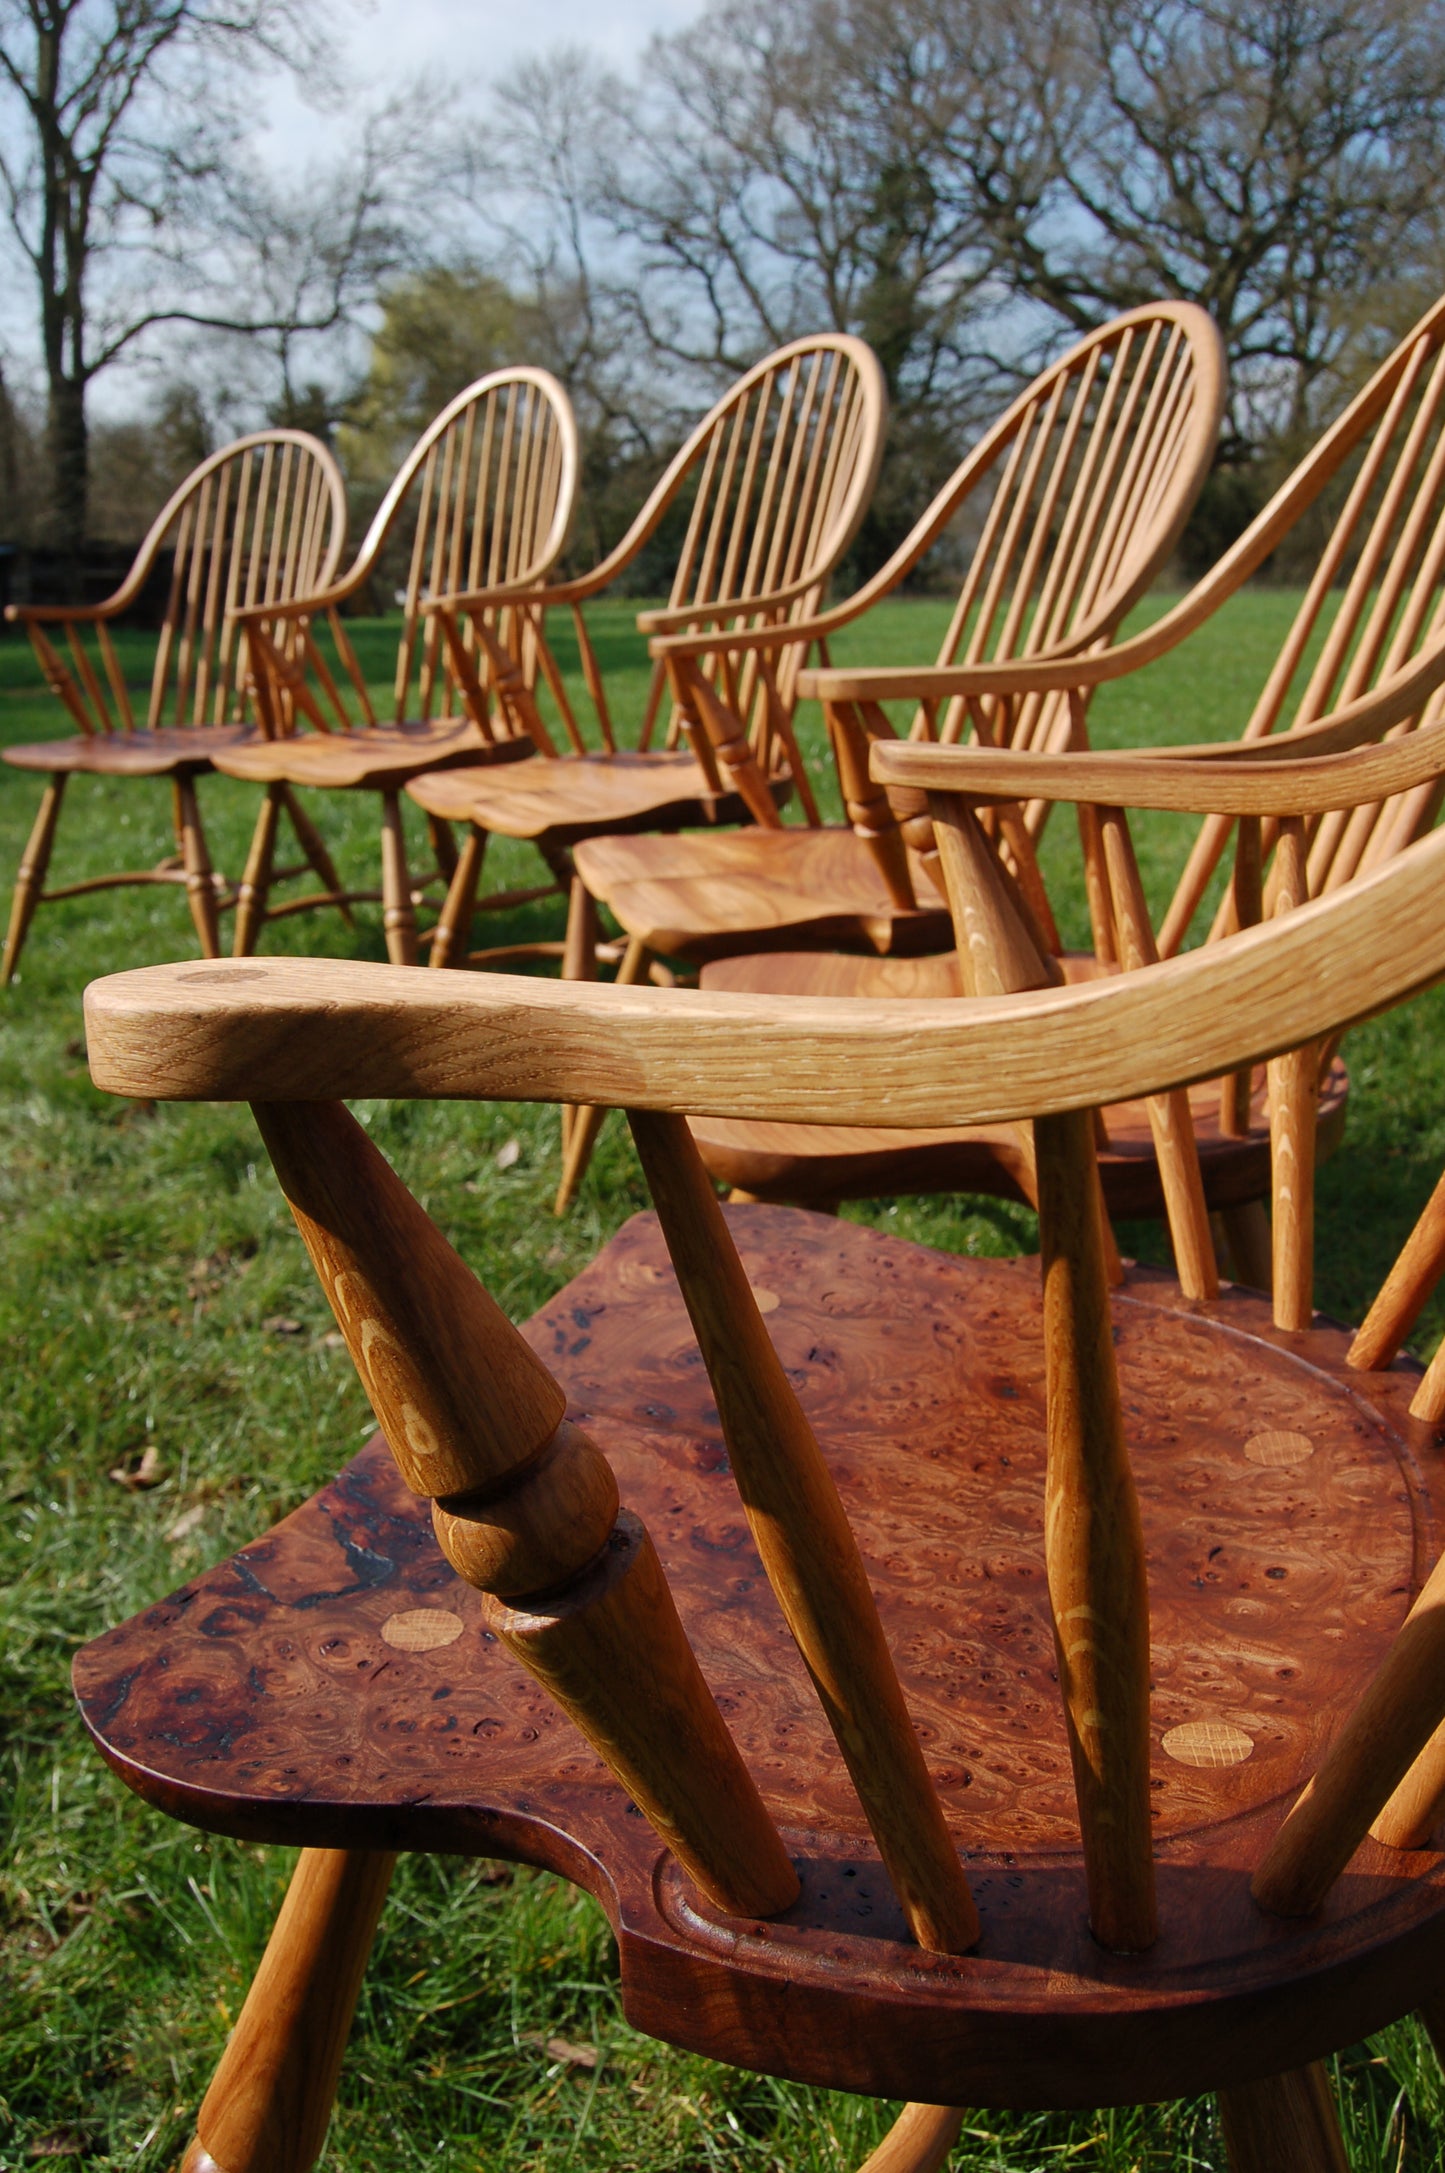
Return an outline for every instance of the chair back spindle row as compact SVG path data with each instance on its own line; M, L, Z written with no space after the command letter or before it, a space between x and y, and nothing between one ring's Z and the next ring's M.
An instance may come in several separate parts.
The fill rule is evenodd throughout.
M392 481L346 574L315 594L353 703L350 707L309 623L290 635L289 646L260 638L270 731L278 735L303 720L318 732L377 726L379 719L338 607L369 583L390 579L395 553L405 551L405 579L396 592L403 616L388 721L397 726L471 716L484 743L517 736L516 708L503 698L504 681L531 692L544 659L544 614L540 605L497 601L455 630L425 607L468 588L527 591L543 580L563 548L575 501L579 464L576 423L563 387L545 370L520 366L489 374L461 391L424 431Z
M64 619L68 662L47 633L45 613L24 614L46 681L81 732L92 736L139 728L124 673L107 621L137 604L168 551L170 568L143 722L146 731L181 730L256 721L254 623L238 616L289 602L329 584L345 541L345 492L335 462L323 446L302 432L277 428L239 440L202 462L156 517L120 590L95 609L54 615ZM271 639L289 658L306 636L301 622L265 621Z

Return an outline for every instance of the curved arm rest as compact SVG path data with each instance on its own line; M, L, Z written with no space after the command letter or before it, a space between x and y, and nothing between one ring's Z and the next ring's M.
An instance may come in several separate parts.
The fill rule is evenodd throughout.
M126 593L124 587L109 598L90 605L46 604L7 604L3 615L8 622L27 626L37 624L92 624L109 617L125 605Z
M820 587L819 577L815 575L777 589L742 598L698 602L688 605L638 612L637 623L640 631L660 637L683 636L693 630L738 616L784 611ZM771 631L780 636L791 634L792 629L781 624L774 629L762 628L756 630L766 637Z
M1302 753L1309 731L1253 744L1246 760L1244 748L1182 748L1145 754L1126 752L1037 754L897 741L874 741L869 766L875 781L976 798L1029 799L1231 816L1309 816L1385 798L1429 781L1445 772L1444 722L1394 741L1341 752Z
M1107 648L1070 651L1067 645L1047 657L1004 659L972 665L868 668L831 667L810 669L800 675L799 687L802 698L882 701L898 699L942 701L957 696L996 694L1021 695L1097 687L1156 660L1192 634L1217 605L1197 590L1157 622L1130 639ZM1098 641L1098 629L1092 629L1080 641Z
M336 961L252 960L147 967L92 983L84 999L92 1075L102 1089L150 1099L290 1100L396 1097L586 1102L744 1117L908 1128L995 1123L1126 1100L1238 1069L1381 1010L1445 975L1445 831L1437 831L1356 882L1261 926L1130 974L993 999L866 1003L556 982L486 974L458 976L444 992L415 970Z
M823 639L858 617L876 599L873 583L869 587L814 617L767 626L726 630L725 647L731 654ZM679 634L655 634L649 642L649 654L656 659L706 656L719 647L719 634L690 631ZM716 607L720 614L730 609L749 611L767 609L789 600L789 592L779 592L746 605ZM699 613L688 614L694 620Z

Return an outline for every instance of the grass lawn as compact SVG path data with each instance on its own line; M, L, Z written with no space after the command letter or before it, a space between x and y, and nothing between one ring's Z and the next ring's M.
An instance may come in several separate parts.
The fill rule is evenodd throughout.
M81 1039L80 991L95 974L194 952L183 892L127 890L40 911L14 988L0 999L0 1345L8 1355L0 1427L0 1798L9 1830L0 1881L0 2169L56 2158L152 2173L175 2163L284 1889L290 1855L196 1836L139 1804L102 1766L73 1715L67 1680L72 1650L289 1512L356 1450L372 1423L244 1109L127 1105L92 1089ZM414 1858L402 1864L364 1990L325 2163L335 2169L543 2169L596 2165L656 2173L725 2168L849 2173L887 2125L890 2108L739 2074L642 2039L620 2020L612 1944L599 1908L555 1879L470 1860ZM524 1317L579 1268L646 1197L621 1124L610 1121L577 1210L562 1224L549 1213L559 1169L558 1117L549 1108L378 1105L366 1112L372 1135L506 1307ZM1351 1037L1352 1103L1345 1147L1320 1178L1318 1303L1356 1318L1445 1160L1445 994ZM1232 735L1277 648L1295 600L1262 590L1240 595L1184 653L1097 702L1092 731L1101 746ZM951 2162L961 2170L1222 2168L1223 2151L1209 2105L1069 2116L976 2116ZM1407 2021L1338 2062L1355 2167L1445 2167L1445 2087L1422 2031ZM170 845L165 788L75 782L51 878L148 864ZM951 1199L873 1203L847 1212L956 1250L1003 1253L1031 1248L1032 1218L1005 1203ZM947 608L922 600L888 605L834 650L837 662L928 660ZM62 729L26 646L0 640L0 741L8 745ZM297 916L267 931L266 949L383 958L379 908L362 908L354 933L333 914ZM599 611L596 636L620 723L640 708L647 670L627 606ZM317 814L347 876L376 881L375 798L330 795ZM217 866L238 873L256 804L255 789L211 778L200 786ZM39 780L0 767L0 882L7 888L38 800ZM1069 938L1086 932L1076 852L1062 820L1049 829L1045 865ZM1152 904L1162 907L1190 825L1157 817L1137 832ZM487 873L497 885L537 880L527 849L499 845ZM358 630L368 675L386 682L392 631L381 621ZM496 932L561 934L560 901L547 900ZM139 1491L115 1482L153 1446L160 1483ZM832 785L816 710L802 721L821 787ZM1124 1230L1126 1247L1160 1259L1157 1231ZM130 640L126 667L143 679L146 643Z

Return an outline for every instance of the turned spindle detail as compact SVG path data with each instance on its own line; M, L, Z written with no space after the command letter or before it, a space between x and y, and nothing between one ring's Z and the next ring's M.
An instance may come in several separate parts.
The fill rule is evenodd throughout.
M886 790L871 778L869 763L871 740L852 703L831 701L825 705L825 715L836 760L846 815L854 831L868 846L896 907L903 911L915 911L917 903L904 841Z
M696 715L702 728L691 733L693 747L713 786L738 793L755 821L765 828L780 828L781 819L766 780L761 773L745 728L733 705L722 698L705 672L689 664L675 666L676 678L685 695L684 710Z
M787 1906L797 1893L797 1877L697 1665L647 1533L620 1505L612 1469L585 1431L565 1421L565 1393L340 1104L265 1104L254 1110L284 1192L397 1465L414 1492L431 1499L438 1542L459 1575L488 1595L490 1627L554 1696L711 1899L734 1914L767 1915Z

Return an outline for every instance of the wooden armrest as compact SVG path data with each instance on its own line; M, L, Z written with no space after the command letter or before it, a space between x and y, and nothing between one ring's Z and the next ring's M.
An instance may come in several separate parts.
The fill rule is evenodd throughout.
M85 605L12 603L5 606L4 617L9 622L22 625L92 624L111 616L120 606L123 590L97 604Z
M1256 742L1248 749L1189 748L1148 753L1102 752L1043 754L898 741L874 741L869 767L876 782L983 799L1029 799L1231 816L1305 816L1349 808L1407 790L1445 773L1445 724L1438 724L1399 739L1340 752L1301 755L1286 740Z
M1126 1100L1232 1071L1383 1009L1445 975L1445 831L1435 831L1372 874L1269 923L1130 974L992 999L867 1002L551 982L504 975L429 975L412 969L326 960L240 960L147 967L93 983L85 993L87 1040L95 1083L117 1094L166 1100L520 1099L665 1109L738 1117L911 1128L995 1123Z
M649 641L649 654L656 659L702 657L724 647L730 654L759 649L783 647L825 639L867 607L864 601L851 599L811 618L758 627L656 635ZM768 596L734 609L751 612L770 608L779 602L778 596Z
M660 636L682 635L706 625L716 625L731 618L782 612L819 586L818 578L814 576L776 590L762 592L752 597L699 603L638 612L637 623L640 631ZM776 630L780 636L791 631L780 623ZM771 629L763 628L756 631L767 633Z

